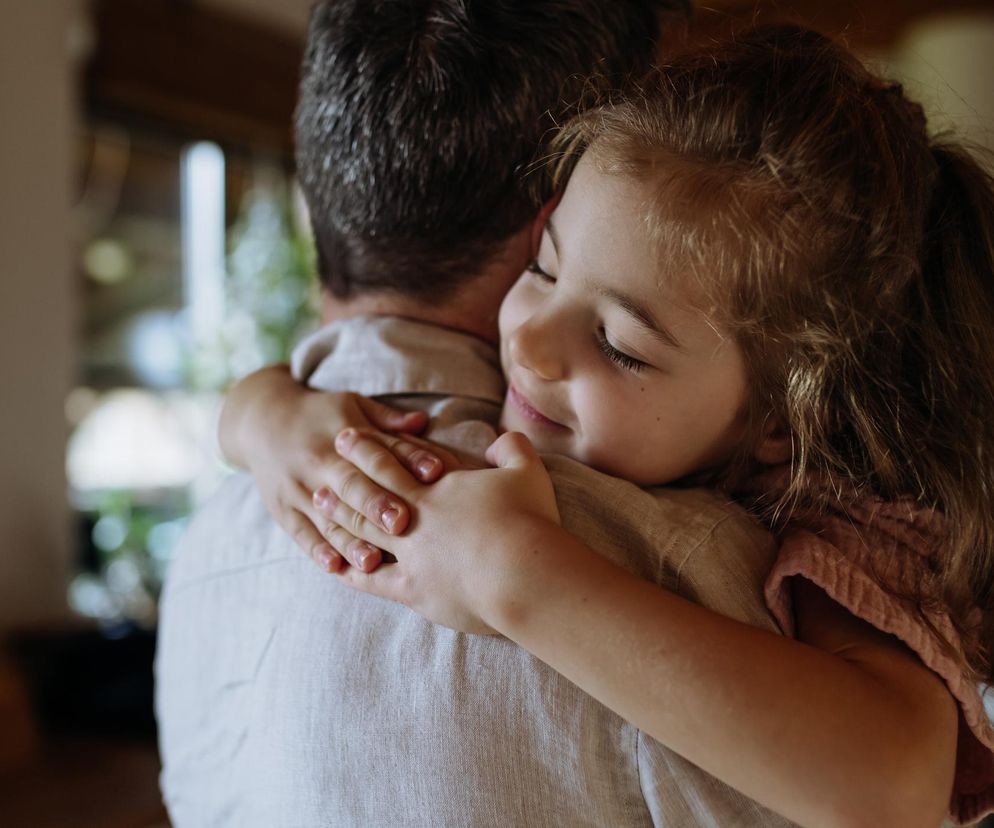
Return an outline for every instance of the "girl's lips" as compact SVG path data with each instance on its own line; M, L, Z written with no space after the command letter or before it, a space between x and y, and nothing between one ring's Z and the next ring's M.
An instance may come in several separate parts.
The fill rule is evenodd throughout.
M520 414L527 419L540 424L560 428L566 428L561 424L547 417L535 408L513 385L508 385L508 398Z

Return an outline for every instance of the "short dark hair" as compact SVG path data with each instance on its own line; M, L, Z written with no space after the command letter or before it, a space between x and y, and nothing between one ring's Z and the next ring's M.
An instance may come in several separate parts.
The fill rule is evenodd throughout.
M312 10L295 123L298 177L311 213L322 283L336 296L343 299L364 291L391 291L424 300L439 300L476 275L507 239L533 218L545 192L524 179L527 166L540 155L553 125L573 112L591 74L615 84L650 68L662 9L689 9L689 0L324 0Z

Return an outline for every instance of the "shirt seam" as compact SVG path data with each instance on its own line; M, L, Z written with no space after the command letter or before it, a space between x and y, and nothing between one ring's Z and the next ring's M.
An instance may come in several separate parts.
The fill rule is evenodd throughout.
M713 538L718 528L723 524L732 516L725 514L722 518L711 525L705 533L688 551L676 568L675 576L676 592L682 595L683 591L682 578L685 567L689 564L690 560L703 545L707 541Z
M303 553L299 555L289 555L260 562L224 567L199 576L183 578L177 582L171 582L169 589L172 594L177 594L186 589L252 570L266 568L274 565L298 560Z
M649 806L643 782L641 762L641 729L635 727L635 746L636 768L636 776L640 794L642 798L644 806L650 815L650 819L655 826L655 821L652 817L652 810Z

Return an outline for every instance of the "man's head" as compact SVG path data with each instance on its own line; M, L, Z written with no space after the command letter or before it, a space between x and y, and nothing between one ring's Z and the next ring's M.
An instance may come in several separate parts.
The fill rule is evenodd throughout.
M551 127L569 114L582 96L587 76L597 74L613 84L644 71L652 60L660 10L688 7L686 0L326 0L317 4L312 15L296 116L297 170L314 225L322 283L334 297L344 300L367 293L385 293L428 302L444 300L481 273L531 221L548 193L524 176L528 164L541 155Z

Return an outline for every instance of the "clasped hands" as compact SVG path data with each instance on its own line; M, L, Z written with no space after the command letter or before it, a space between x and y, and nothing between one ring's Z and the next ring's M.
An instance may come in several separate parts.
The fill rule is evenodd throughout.
M333 465L328 481L313 493L313 508L327 522L322 533L332 554L323 549L311 555L323 568L336 573L353 588L402 603L432 621L464 632L494 633L486 611L507 596L515 573L523 570L522 557L535 552L528 533L537 526L560 522L551 480L528 439L518 432L501 435L487 450L486 459L494 468L473 468L442 447L408 434L390 434L371 428L352 428L339 432L333 445L341 461Z

